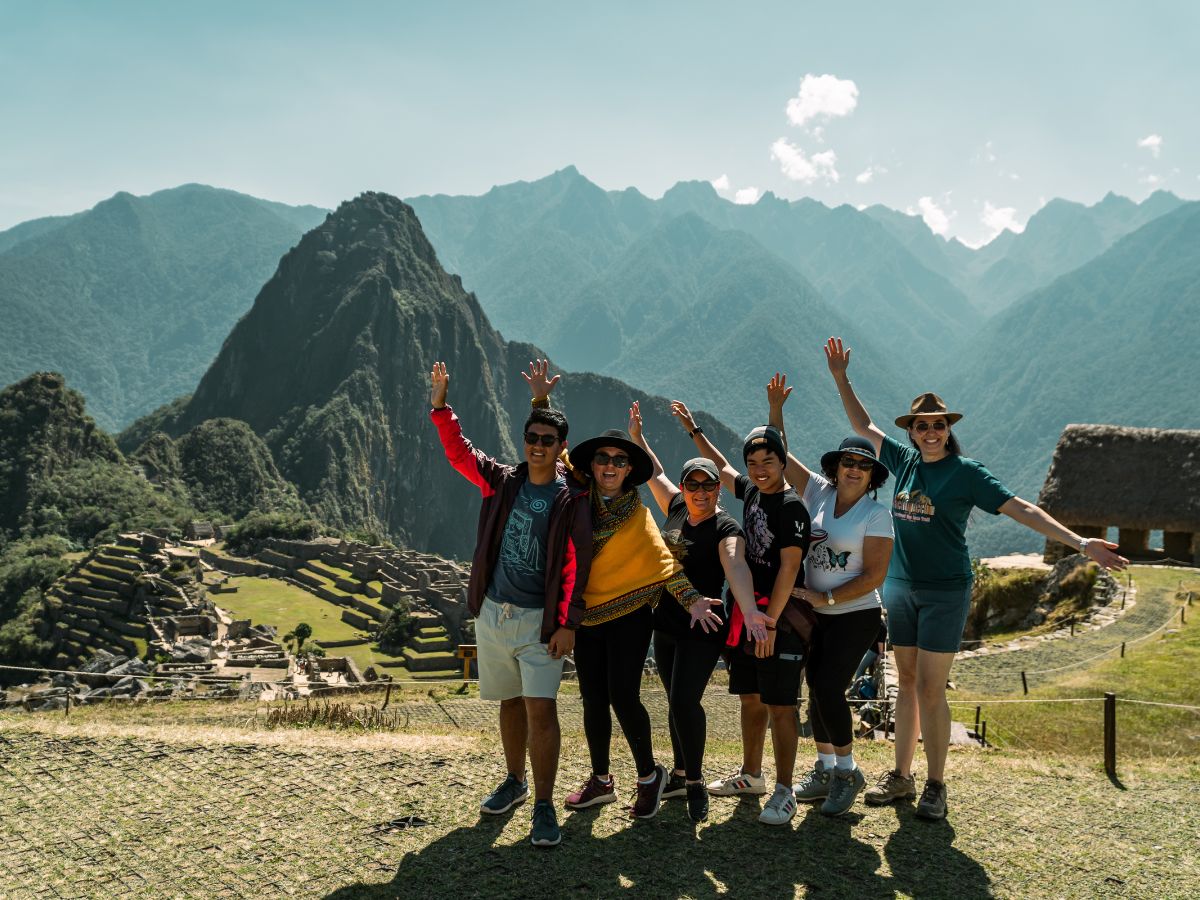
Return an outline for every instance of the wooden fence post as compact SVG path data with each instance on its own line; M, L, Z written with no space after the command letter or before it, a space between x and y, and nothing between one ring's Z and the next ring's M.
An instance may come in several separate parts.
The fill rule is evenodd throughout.
M389 681L387 685L386 685L384 702L380 710L385 710L390 702L390 696L392 688L392 683Z
M1104 696L1104 734L1103 738L1105 771L1109 778L1117 779L1116 762L1116 693L1107 691Z
M1126 646L1126 642L1122 642L1120 650L1120 657L1123 658L1125 657Z
M1029 691L1027 681L1026 673L1023 669L1021 672L1021 677L1023 688L1024 695L1028 695Z

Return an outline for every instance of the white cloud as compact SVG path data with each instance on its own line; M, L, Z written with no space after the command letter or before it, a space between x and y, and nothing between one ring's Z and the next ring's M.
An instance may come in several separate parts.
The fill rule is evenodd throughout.
M948 232L950 221L954 216L953 212L948 213L943 209L929 196L922 196L918 201L916 209L910 207L905 211L911 215L915 215L919 212L927 226L934 233L944 237Z
M994 152L993 146L993 142L989 140L985 145L985 158L987 162L992 163L996 162L997 158Z
M1019 222L1016 216L1016 209L1012 207L995 207L989 201L985 201L983 210L980 220L990 232L984 243L990 241L1006 229L1019 234L1024 230L1025 225Z
M1152 187L1157 187L1163 184L1166 179L1158 174L1148 174L1138 179L1139 183Z
M832 149L815 154L810 158L804 153L803 149L791 143L784 138L780 138L771 145L771 158L779 162L782 173L791 180L809 183L821 179L837 182L840 176L836 169L836 153Z
M1137 147L1147 149L1151 152L1152 157L1156 159L1160 156L1163 140L1161 136L1157 134L1151 134L1137 141Z
M719 178L715 179L710 182L716 191L721 192L725 192L729 190L730 186L730 182L727 174L722 174Z
M787 116L792 125L801 126L818 117L828 118L849 116L856 108L859 90L854 81L840 79L830 74L814 75L810 73L804 76L797 96L789 99L786 109Z
M858 184L866 184L871 183L876 175L882 175L887 174L888 170L884 167L880 166L868 166L866 169L858 174L855 179Z
M755 187L751 186L739 190L735 193L733 203L741 205L751 205L757 202L760 197L760 191Z

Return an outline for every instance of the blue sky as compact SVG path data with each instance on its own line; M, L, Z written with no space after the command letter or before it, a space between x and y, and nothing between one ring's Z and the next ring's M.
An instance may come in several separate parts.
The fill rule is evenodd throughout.
M1189 198L1200 196L1200 62L1200 5L1188 3L964 3L752 4L749 11L718 3L569 3L27 2L0 3L0 230L27 219L82 210L119 190L141 193L198 181L287 202L331 206L368 188L398 194L484 192L494 184L538 178L571 163L604 188L635 187L654 197L680 179L718 180L727 197L750 201L756 192L922 212L933 229L978 244L1007 222L1019 227L1049 197L1095 202L1110 190L1140 199L1161 186Z

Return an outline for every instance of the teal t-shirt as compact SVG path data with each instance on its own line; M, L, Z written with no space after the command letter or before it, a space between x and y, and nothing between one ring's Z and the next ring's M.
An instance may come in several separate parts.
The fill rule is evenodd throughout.
M1015 495L999 481L978 461L959 456L948 456L934 463L923 463L920 451L885 435L879 457L895 478L895 492L892 503L895 541L887 578L909 583L918 588L951 589L969 586L973 578L965 535L967 521L973 507L995 515L1001 506Z
M548 484L538 485L526 480L520 488L504 529L498 560L487 594L495 600L523 608L540 608L545 605L547 545L550 513L557 495L565 486L565 479L561 476Z

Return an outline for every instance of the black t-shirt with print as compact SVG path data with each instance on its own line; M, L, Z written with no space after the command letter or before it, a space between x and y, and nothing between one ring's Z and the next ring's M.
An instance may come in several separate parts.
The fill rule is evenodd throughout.
M752 574L755 592L770 598L781 561L781 549L789 547L800 548L802 560L807 553L811 539L811 521L807 510L799 496L790 486L782 492L767 494L760 492L747 475L738 475L735 484L735 496L744 502L744 534L746 541L746 559ZM804 573L802 564L795 580L795 587L804 586Z
M682 565L685 573L695 588L705 597L720 598L725 582L725 572L720 560L719 544L728 537L739 537L743 534L735 519L722 510L697 525L689 524L686 504L682 494L676 494L668 505L667 518L662 528L664 539ZM728 627L728 614L717 611L723 620L723 627L715 632L706 632L698 625L694 628L690 627L690 613L665 589L655 610L655 627L678 637L690 637L724 643Z

